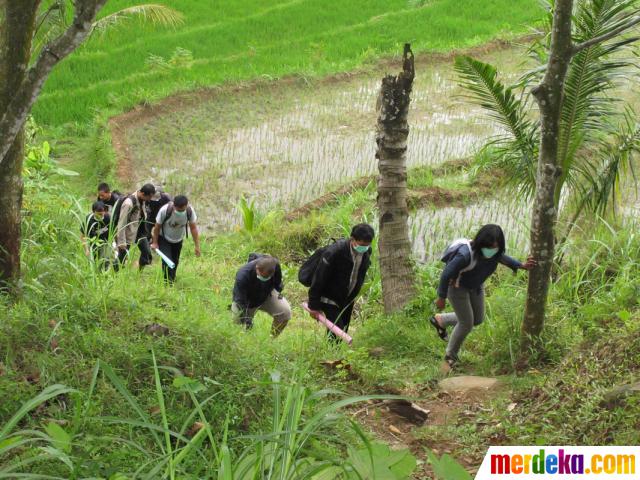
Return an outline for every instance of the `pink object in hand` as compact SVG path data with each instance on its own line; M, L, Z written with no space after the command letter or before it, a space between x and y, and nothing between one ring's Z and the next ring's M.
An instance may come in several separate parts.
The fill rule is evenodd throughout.
M311 310L308 306L307 302L303 302L302 307L314 317L320 324L324 325L327 329L345 342L351 346L353 338L345 332L332 322L326 318L326 316L320 311L318 315L314 315Z

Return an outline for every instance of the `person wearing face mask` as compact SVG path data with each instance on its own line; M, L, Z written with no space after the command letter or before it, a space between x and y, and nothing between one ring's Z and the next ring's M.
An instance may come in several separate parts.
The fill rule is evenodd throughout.
M101 201L95 201L92 206L92 213L89 214L81 227L81 237L87 257L92 258L101 268L106 270L110 266L111 249L109 243L109 232L110 216L108 215L106 205Z
M458 360L458 354L464 340L474 327L482 323L484 316L484 283L497 269L498 264L506 265L516 273L518 269L531 270L537 262L531 257L524 263L506 255L504 234L500 226L489 224L483 226L472 241L462 239L456 241L448 247L442 258L446 265L441 275L436 303L437 309L441 311L445 308L447 298L455 313L437 314L430 319L440 338L446 341L448 337L447 327L454 327L445 352L445 361L452 368Z
M282 294L284 288L281 268L278 260L270 255L258 255L252 254L249 261L239 269L236 275L233 291L233 302L231 308L235 321L250 330L253 325L253 319L258 309L270 315L273 319L271 332L274 337L279 335L286 326L291 317L291 309L289 304Z
M136 242L140 251L140 255L138 265L140 269L152 264L153 260L151 245L153 238L152 234L156 219L160 209L165 205L172 201L172 197L163 191L161 187L156 185L156 191L149 201L145 202L146 212L146 219L140 223L137 236Z
M175 281L184 238L190 229L195 247L195 255L199 258L201 254L198 229L196 224L197 218L195 211L189 203L188 198L183 195L177 195L173 201L166 204L158 211L152 233L151 250L158 249L175 264L172 268L163 260L162 265L163 275L166 282L172 285Z
M353 227L349 238L339 240L326 248L315 269L309 290L308 306L311 311L310 315L314 317L321 312L332 322L344 331L348 331L355 299L359 293L370 265L371 245L375 235L374 229L370 225L362 223ZM335 340L335 335L329 331L328 336Z

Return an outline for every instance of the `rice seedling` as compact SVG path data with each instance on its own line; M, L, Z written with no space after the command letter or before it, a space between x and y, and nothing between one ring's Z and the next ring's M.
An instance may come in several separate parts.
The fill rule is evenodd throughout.
M53 73L35 109L36 120L47 125L58 125L68 122L85 122L91 119L96 109L113 108L126 109L141 101L199 87L264 77L277 78L290 74L319 75L351 70L381 55L395 54L404 40L413 40L415 50L443 51L482 43L496 36L526 31L525 25L539 19L542 13L535 0L498 0L488 4L481 0L471 0L461 5L454 0L428 2L421 6L409 5L406 0L359 0L348 2L333 0L320 4L298 0L282 0L266 3L261 0L217 2L185 2L178 0L165 0L161 3L176 10L185 17L181 25L165 28L153 28L145 24L127 23L93 38ZM190 68L150 69L147 62L150 55L169 59L179 49L191 52ZM103 16L132 5L127 0L109 0Z
M382 71L342 80L314 85L312 89L302 82L234 93L229 96L214 96L129 129L126 138L137 176L131 179L130 188L152 177L169 191L186 193L192 200L211 214L202 220L209 231L229 230L242 222L237 207L243 196L259 211L291 210L315 199L334 187L377 172L373 126L376 120L375 105ZM416 80L410 115L411 129L408 148L408 167L439 165L453 159L467 157L497 131L478 116L478 109L455 99L463 91L456 83L452 68L446 61L431 64ZM514 56L520 55L520 50L516 48L489 54L492 58L515 70Z

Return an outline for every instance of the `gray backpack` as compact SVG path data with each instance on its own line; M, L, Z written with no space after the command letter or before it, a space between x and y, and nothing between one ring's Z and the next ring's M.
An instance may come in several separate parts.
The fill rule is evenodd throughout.
M449 245L443 254L441 260L445 264L452 260L456 255L461 247L466 244L470 252L471 259L469 264L465 268L461 269L455 282L455 287L459 289L459 284L461 276L464 273L472 270L475 268L477 261L470 240L465 238L457 239Z

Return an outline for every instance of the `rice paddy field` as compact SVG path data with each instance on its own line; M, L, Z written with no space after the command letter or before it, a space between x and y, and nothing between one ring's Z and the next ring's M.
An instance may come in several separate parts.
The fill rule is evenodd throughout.
M73 122L86 123L102 111L109 116L128 111L111 122L121 188L132 191L140 182L153 181L172 193L186 193L206 215L201 224L209 234L238 228L241 218L238 205L242 196L254 203L257 212L291 211L342 185L376 173L374 130L376 118L375 105L381 76L399 69L398 55L404 42L410 42L418 58L418 70L412 98L408 167L436 166L450 160L466 158L498 130L463 100L452 67L451 50L466 51L497 38L514 38L529 32L543 12L532 0L455 2L450 0L321 2L302 1L210 2L169 0L162 3L184 16L181 24L169 27L131 21L96 35L54 71L33 113L38 122L52 126ZM412 212L411 228L416 258L428 262L440 245L429 240L437 218L447 214L447 209L427 208ZM498 64L504 77L513 79L526 56L522 47L498 44L476 51L484 60ZM484 221L480 206L470 218L466 209L452 206L467 231ZM103 16L131 5L129 1L111 0L103 10ZM520 222L518 238L526 238L526 222ZM449 222L445 234L462 226ZM524 248L524 241L514 243Z
M397 55L405 42L411 42L416 52L442 52L481 44L497 37L509 37L526 32L543 15L536 0L325 0L320 2L308 0L248 0L243 2L223 0L162 0L162 4L171 7L183 15L182 23L172 27L152 26L134 21L95 35L79 50L57 67L48 81L34 111L35 119L44 126L90 121L99 110L116 111L126 109L140 102L157 100L177 91L187 91L195 88L258 79L274 79L293 74L314 77L352 70L384 56ZM122 0L110 0L101 15L106 15L122 8L146 2Z
M127 146L118 150L127 158L128 168L119 170L129 189L149 180L162 185L168 192L185 192L198 207L209 214L202 222L205 229L212 233L237 228L242 222L238 206L242 197L253 203L257 211L264 213L275 210L290 211L308 203L339 186L376 173L375 145L376 101L381 77L399 67L390 62L365 73L310 81L296 80L241 89L222 89L172 100L169 105L135 111L113 120L118 126L118 142ZM408 165L410 169L434 168L452 160L468 158L499 130L464 99L449 57L419 60L411 103ZM437 256L451 236L466 234L490 221L504 225L511 233L511 247L521 252L526 246L529 213L526 203L504 207L500 192L492 192L489 199L466 206L444 204L413 210L410 225L416 259L427 262ZM482 54L483 59L499 65L504 78L511 81L523 67L524 51L523 47L500 45ZM463 172L454 178L431 178L429 183L452 188L469 181L468 175Z

